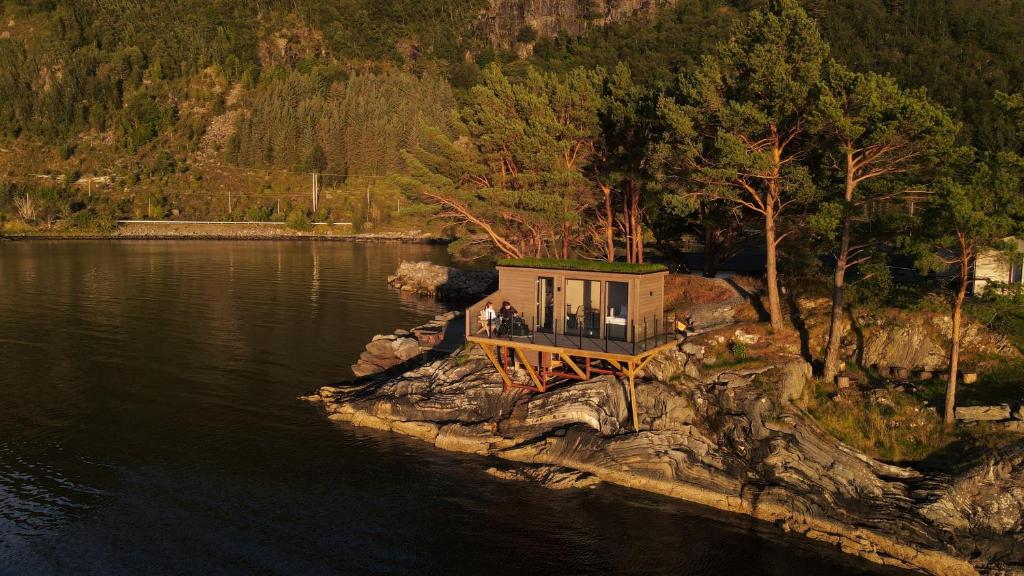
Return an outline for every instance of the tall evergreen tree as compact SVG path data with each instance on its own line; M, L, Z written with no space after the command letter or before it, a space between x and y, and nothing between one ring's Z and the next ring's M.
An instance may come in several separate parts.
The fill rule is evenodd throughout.
M753 12L728 41L718 46L712 55L705 57L696 71L679 78L678 99L664 98L659 106L668 128L666 141L673 150L661 153L661 158L683 158L668 164L683 168L674 175L692 183L689 188L704 197L745 207L762 218L766 257L767 308L773 328L784 326L778 274L778 247L789 232L779 229L789 208L809 199L815 191L806 168L799 162L806 137L806 114L815 107L818 86L829 50L812 19L792 0L772 0L766 10Z
M846 274L850 268L866 263L877 240L869 237L855 243L855 227L866 203L897 198L909 188L905 186L868 186L875 180L906 175L949 156L958 128L943 108L930 101L923 90L902 91L893 79L871 73L855 73L832 61L827 67L816 109L810 117L811 128L821 134L830 150L831 167L841 178L842 185L822 213L836 215L838 221L829 222L830 231L838 235L835 253L830 328L824 358L823 377L830 382L838 371L842 332L842 316L845 300Z
M510 256L571 256L585 235L580 234L583 215L594 202L594 185L588 178L598 136L598 113L603 72L578 69L564 76L530 70L522 82L512 82L497 64L484 69L482 84L473 88L461 113L461 136L437 133L431 145L414 148L405 157L412 177L410 187L442 208L458 222L471 227L459 236L484 233L499 251Z
M918 251L920 268L939 271L951 266L953 273L954 291L950 301L952 317L949 354L949 368L943 417L947 427L954 423L960 352L963 306L971 282L973 268L979 256L992 251L1011 249L1006 240L1010 235L1024 233L1024 190L1021 177L1023 165L1020 157L1011 153L1003 153L990 158L984 163L978 163L970 176L962 181L947 179L940 181L933 191L934 195L921 219L921 227L912 240Z

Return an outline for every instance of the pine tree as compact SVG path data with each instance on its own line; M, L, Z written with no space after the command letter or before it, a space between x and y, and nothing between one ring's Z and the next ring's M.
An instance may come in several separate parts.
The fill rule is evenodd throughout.
M765 11L755 11L736 30L732 37L707 56L693 73L680 76L677 98L663 98L659 106L667 126L666 141L672 149L669 165L677 167L675 176L691 183L690 188L702 197L736 204L760 216L763 222L768 310L773 329L784 326L778 274L778 247L790 232L779 230L788 209L811 198L816 192L806 169L799 161L806 136L806 114L814 109L818 87L829 49L820 36L816 25L794 0L774 0Z
M949 159L958 128L943 108L929 100L924 90L902 91L893 79L870 73L855 73L832 61L827 67L816 109L810 117L811 128L822 136L829 150L832 167L842 178L842 186L821 213L837 216L827 223L829 236L838 235L832 295L830 329L824 357L823 377L828 381L833 380L838 370L847 270L868 262L875 239L869 237L854 244L855 224L866 203L898 198L909 188L898 184L893 187L867 186L876 180L911 175L943 159Z
M1004 152L975 165L970 176L961 181L946 179L939 182L933 191L933 196L921 219L921 227L910 240L918 252L918 265L925 270L940 270L952 266L954 291L950 300L952 319L949 356L949 368L943 417L947 427L954 423L960 352L963 306L971 282L973 267L978 257L988 251L1009 249L1007 237L1024 232L1024 185L1021 175L1024 171L1024 162L1015 154Z

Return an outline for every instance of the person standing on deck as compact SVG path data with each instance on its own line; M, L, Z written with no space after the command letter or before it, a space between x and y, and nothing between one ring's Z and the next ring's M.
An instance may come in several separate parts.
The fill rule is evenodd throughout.
M480 327L476 333L486 332L488 338L492 337L492 332L497 315L491 302L487 302L483 310L481 310L479 318Z

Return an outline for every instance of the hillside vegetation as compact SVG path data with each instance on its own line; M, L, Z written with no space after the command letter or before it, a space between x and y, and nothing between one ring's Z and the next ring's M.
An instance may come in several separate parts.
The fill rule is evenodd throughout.
M23 0L5 2L0 13L0 213L7 222L20 220L14 198L35 194L37 225L88 224L123 216L248 219L282 218L293 206L311 210L309 171L327 172L324 218L420 224L433 210L406 198L404 215L397 213L402 191L389 176L404 172L400 151L416 146L423 123L442 127L488 63L503 62L511 79L525 78L526 65L563 72L579 66L612 68L624 61L640 84L668 86L679 71L692 68L712 44L725 38L738 18L764 3L751 0L682 2L634 17L596 2L591 11L565 10L561 20L504 2L442 0L289 2L83 0L74 2ZM956 0L899 2L844 0L803 3L820 24L836 58L855 69L890 73L907 87L922 86L966 123L966 137L982 148L1010 145L1016 136L993 102L994 92L1018 90L1024 77L1024 18L1017 2ZM552 37L551 26L542 21L583 34Z

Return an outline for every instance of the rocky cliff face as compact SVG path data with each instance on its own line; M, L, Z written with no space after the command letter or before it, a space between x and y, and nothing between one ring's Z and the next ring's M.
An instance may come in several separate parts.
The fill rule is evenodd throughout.
M934 371L947 366L947 355L951 330L951 318L944 314L914 313L892 310L869 310L861 309L843 319L843 357L857 360L860 365ZM979 324L969 322L963 327L962 348L968 359L978 354L1020 358L1020 353L1009 339L994 333ZM808 347L812 354L818 354L823 350L827 341L830 300L823 298L797 300L797 305L808 335Z
M935 574L1024 573L1024 442L1009 452L995 456L955 478L936 477L877 462L831 438L784 398L797 396L809 372L803 360L780 361L778 367L747 371L701 370L699 350L677 350L654 361L637 388L641 430L631 430L626 389L613 377L605 376L535 394L503 389L501 380L482 356L464 353L430 363L395 378L371 378L336 387L325 387L306 399L323 404L331 419L414 436L443 449L490 455L520 463L577 471L611 482L676 497L765 520L876 562ZM548 477L552 468L547 468L530 476Z
M489 0L489 5L481 18L481 23L493 45L508 49L516 47L517 39L528 40L519 36L526 26L539 38L550 38L562 33L573 36L581 34L590 27L600 26L634 17L650 17L660 8L673 5L676 0Z

